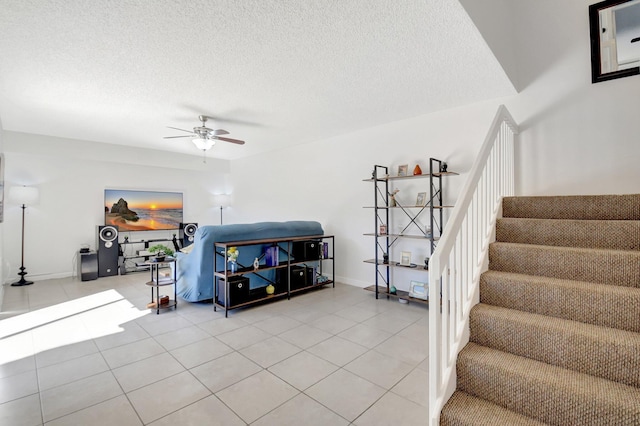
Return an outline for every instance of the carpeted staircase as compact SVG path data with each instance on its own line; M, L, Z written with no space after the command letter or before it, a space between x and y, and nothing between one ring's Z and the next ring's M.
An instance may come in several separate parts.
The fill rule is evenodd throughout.
M503 218L496 223L496 241L489 249L490 269L482 275L480 285L480 303L472 309L470 317L470 341L457 357L457 389L441 412L441 425L640 425L640 195L546 197L511 197L503 200Z

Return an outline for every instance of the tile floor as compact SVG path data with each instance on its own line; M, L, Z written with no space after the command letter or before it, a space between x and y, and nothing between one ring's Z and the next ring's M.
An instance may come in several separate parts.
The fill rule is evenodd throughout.
M139 273L84 282L74 278L40 281L29 287L4 287L4 300L0 316L0 425L63 425L281 425L427 425L427 312L425 305L403 305L393 300L376 300L373 294L356 287L339 284L268 304L230 312L228 319L210 304L179 301L178 309L155 314L145 308L150 296L146 273Z

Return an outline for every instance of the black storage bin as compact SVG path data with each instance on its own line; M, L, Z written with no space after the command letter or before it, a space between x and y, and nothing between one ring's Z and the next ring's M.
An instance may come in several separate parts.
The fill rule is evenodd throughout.
M275 281L276 281L274 285L276 294L281 293L287 292L289 280L288 269L284 268L280 269L277 269Z
M229 306L232 306L246 302L250 300L250 282L249 278L242 276L229 277ZM225 302L226 288L224 279L220 278L218 282L218 303L224 306Z
M306 241L296 241L292 243L292 250L291 254L294 262L307 261L311 261L320 259L321 255L322 246L321 241L317 240L308 240Z
M314 275L314 268L301 266L291 266L290 286L290 290L294 290L306 287L313 285Z

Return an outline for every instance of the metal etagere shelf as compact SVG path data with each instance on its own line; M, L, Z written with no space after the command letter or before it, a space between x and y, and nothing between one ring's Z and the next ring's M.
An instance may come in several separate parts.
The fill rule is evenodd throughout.
M410 298L407 292L398 290L397 294L390 294L390 269L396 267L428 271L426 266L413 264L405 265L391 258L394 245L401 239L420 239L428 242L430 251L432 254L444 228L444 210L453 206L443 205L443 177L458 175L458 173L448 171L446 163L434 158L430 158L428 174L423 174L404 176L390 176L388 166L375 165L370 179L364 179L364 182L373 182L374 198L374 205L365 207L374 211L374 232L363 234L375 238L375 254L373 259L364 260L364 262L375 265L376 270L375 279L375 285L365 288L375 292L377 299L380 293L401 298ZM396 200L391 200L390 182L402 182L410 180L429 178L429 196L424 205L402 205ZM391 228L391 216L397 212L409 219L409 223L396 233L388 232ZM429 231L419 224L418 220L425 212L429 212ZM427 302L419 299L414 299L422 304ZM381 228L388 231L381 233ZM381 287L387 288L381 292Z

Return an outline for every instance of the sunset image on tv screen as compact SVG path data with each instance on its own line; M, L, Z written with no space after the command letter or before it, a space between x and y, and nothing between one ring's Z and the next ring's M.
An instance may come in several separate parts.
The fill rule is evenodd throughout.
M117 226L120 231L168 230L178 229L180 224L183 220L183 193L148 191L118 190L106 189L105 194L105 225Z

